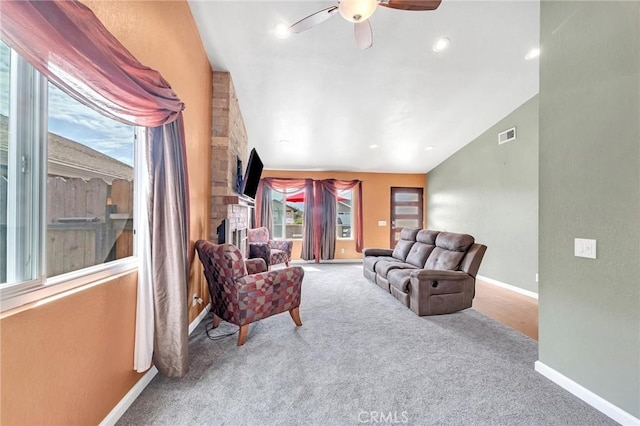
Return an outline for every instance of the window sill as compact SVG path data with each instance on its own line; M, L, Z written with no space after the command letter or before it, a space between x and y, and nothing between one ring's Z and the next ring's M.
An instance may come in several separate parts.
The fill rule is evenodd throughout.
M139 265L138 258L134 257L128 258L84 269L80 271L75 271L48 279L46 283L27 291L5 299L0 302L0 319L15 313L14 309L20 311L28 308L32 304L40 305L58 299L67 295L83 289L88 286L96 285L107 279L136 270Z

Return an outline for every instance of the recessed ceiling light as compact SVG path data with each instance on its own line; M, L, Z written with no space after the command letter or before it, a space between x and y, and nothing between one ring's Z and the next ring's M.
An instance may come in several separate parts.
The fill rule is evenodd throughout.
M433 44L432 49L435 52L441 52L445 50L449 47L451 41L447 38L440 38Z
M540 54L541 53L539 48L533 48L526 54L525 59L527 60L531 60L537 58Z
M376 144L373 144L369 145L369 147L370 149L374 149L378 147L378 145Z
M279 23L281 24L278 24L274 27L273 32L274 36L279 39L284 39L288 38L290 34L290 30L288 25L283 23Z
M288 148L290 145L290 141L288 140L280 140L279 143L280 147L284 149Z
M432 146L428 146L423 150L428 151L432 150L435 148Z

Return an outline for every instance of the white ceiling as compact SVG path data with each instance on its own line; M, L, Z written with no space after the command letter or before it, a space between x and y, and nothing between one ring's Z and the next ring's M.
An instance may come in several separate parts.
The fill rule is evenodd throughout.
M404 11L379 7L370 19L374 34L374 46L367 50L356 49L352 25L338 14L311 30L281 40L272 36L273 27L280 22L291 24L314 12L337 3L330 1L188 1L213 69L231 72L248 134L249 145L255 147L268 169L289 169L426 173L538 92L538 60L524 60L526 53L539 44L539 1L468 1L444 0L438 10L426 12ZM452 43L447 51L435 54L430 47L440 37L448 37Z

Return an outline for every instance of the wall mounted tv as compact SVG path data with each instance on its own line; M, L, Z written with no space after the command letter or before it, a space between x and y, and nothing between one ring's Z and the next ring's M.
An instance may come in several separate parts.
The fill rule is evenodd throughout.
M240 194L244 195L254 200L255 198L263 168L263 164L254 147L250 152L245 173L243 179Z

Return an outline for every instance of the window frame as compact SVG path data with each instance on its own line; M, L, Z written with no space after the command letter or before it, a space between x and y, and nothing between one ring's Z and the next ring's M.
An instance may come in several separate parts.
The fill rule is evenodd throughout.
M282 218L283 222L277 225L282 225L283 237L271 235L272 240L285 240L302 241L304 237L304 208L306 208L306 201L302 201L303 207L302 213L303 215L302 219L303 219L302 225L303 233L301 237L294 237L288 238L286 235L287 226L286 219L286 212L287 204L286 197L301 191L294 191L290 192L286 189L283 191L279 191L272 188L272 196L271 194L272 202L276 201L273 196L273 193L282 194L283 196L282 200L283 210ZM273 204L271 209L272 219L274 216L274 211ZM275 221L273 224L275 229L276 224Z
M34 302L45 303L47 299L91 284L96 285L115 276L137 270L139 265L140 241L137 231L140 218L147 217L146 212L142 212L139 197L144 195L141 163L146 158L145 149L148 133L145 127L134 126L134 161L133 206L133 255L50 277L46 277L47 228L46 224L47 156L46 144L48 133L48 103L47 88L48 80L11 48L11 54L9 110L9 151L7 160L8 170L26 166L31 173L30 178L28 200L16 209L7 207L7 247L16 246L21 259L28 257L32 259L24 269L29 269L33 278L11 282L8 269L12 268L12 277L20 276L16 266L7 262L7 283L0 283L0 313ZM21 174L8 171L7 200L13 200L23 177L19 176L11 180L11 176ZM16 225L23 223L27 226L26 236L18 236Z
M345 225L338 224L339 215L338 208L340 201L339 202L340 193L346 191L351 192L351 196L350 200L353 201L354 193L354 189L349 189L347 190L338 190L336 198L336 236L337 240L348 241L352 241L354 240L353 211L353 206L351 203L349 212L350 216L350 225L349 223L350 231L350 237L341 237L339 234L339 227Z

